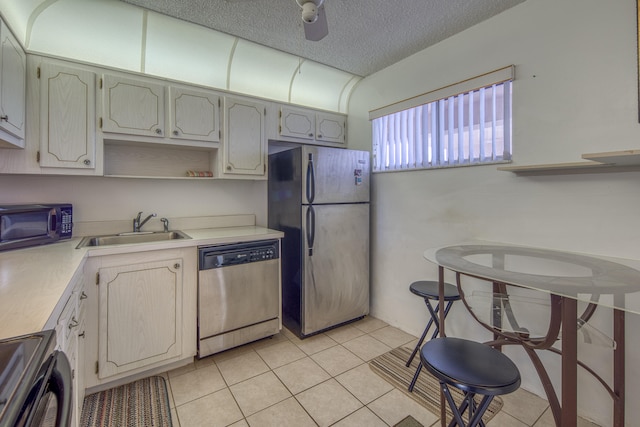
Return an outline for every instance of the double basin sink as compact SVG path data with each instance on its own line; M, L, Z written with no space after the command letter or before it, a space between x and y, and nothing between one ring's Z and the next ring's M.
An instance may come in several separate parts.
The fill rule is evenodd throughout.
M192 238L181 231L173 230L175 231L155 232L131 232L112 235L96 236L88 236L83 238L77 246L76 248L106 246L110 245L142 243L155 242L180 239L188 239Z

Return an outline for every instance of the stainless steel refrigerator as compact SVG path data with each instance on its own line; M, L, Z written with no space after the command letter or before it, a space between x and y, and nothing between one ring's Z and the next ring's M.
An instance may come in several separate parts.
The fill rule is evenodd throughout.
M330 328L362 317L369 313L369 232L370 156L368 152L324 147L302 146L269 155L268 208L268 227L284 232L281 255L282 269L282 298L283 324L300 337L309 336Z

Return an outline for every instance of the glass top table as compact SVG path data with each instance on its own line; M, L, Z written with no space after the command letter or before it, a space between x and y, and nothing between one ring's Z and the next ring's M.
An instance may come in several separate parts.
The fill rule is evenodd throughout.
M466 275L491 280L575 299L589 303L595 302L600 305L640 314L640 260L636 260L589 255L577 253L489 242L473 241L449 246L429 249L424 252L424 257L435 264ZM601 297L594 301L594 295Z
M613 426L624 427L625 411L625 313L640 314L640 260L625 259L483 241L471 241L453 245L428 249L424 253L424 257L438 266L441 299L444 291L444 269L455 272L458 286L466 306L476 320L494 332L494 340L487 344L500 348L505 345L520 345L529 355L544 386L557 426L575 426L577 422L577 367L582 367L597 378L613 400ZM542 292L550 297L550 327L545 337L533 338L522 333L506 331L477 317L463 295L460 278L465 276L488 282L487 291L498 305L497 310L511 310L507 288L513 286ZM578 359L577 346L577 330L587 322L597 307L607 307L613 309L613 384L610 386L592 370ZM562 388L562 400L558 399L541 360L535 353L540 350L550 350L562 356L561 376ZM587 309L581 316L578 312L578 302L587 302ZM444 317L440 313L441 335L446 335ZM554 348L553 343L562 340L562 351Z

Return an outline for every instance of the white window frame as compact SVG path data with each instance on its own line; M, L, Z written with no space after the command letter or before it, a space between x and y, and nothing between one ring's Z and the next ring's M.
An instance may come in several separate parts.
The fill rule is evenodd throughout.
M503 163L511 160L511 90L516 68L512 65L408 99L371 111L368 116L372 122L373 172L387 172L420 169ZM496 102L498 98L502 98L502 104Z

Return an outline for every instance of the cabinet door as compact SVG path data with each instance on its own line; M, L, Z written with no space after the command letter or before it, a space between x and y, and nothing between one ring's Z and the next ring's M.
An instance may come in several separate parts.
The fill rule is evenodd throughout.
M163 137L165 125L164 108L164 86L147 80L123 78L111 75L104 75L102 81L103 113L103 119L102 128L103 132L110 132L124 134Z
M99 270L99 322L98 326L99 342L99 378L103 378L181 356L182 320L182 259L168 260L103 268Z
M64 351L65 355L66 355L70 365L72 374L72 406L73 410L71 422L71 427L76 427L79 425L80 415L77 411L77 399L78 395L77 380L80 372L77 355L77 348L78 340L77 333L73 333Z
M199 91L182 88L170 87L169 92L170 102L169 106L170 122L170 137L174 138L214 142L218 142L220 138L219 118L220 114L220 98L217 94L206 91Z
M279 134L282 136L303 139L313 140L315 136L315 117L313 112L287 107L281 107L280 114Z
M223 148L224 154L223 174L229 174L259 176L264 176L266 171L266 137L265 128L266 104L233 98L225 98L225 112Z
M84 373L85 361L85 351L86 329L86 325L84 319L80 319L80 324L78 328L76 356L76 363L73 393L74 404L74 415L76 422L71 426L79 426L80 422L85 394L85 377Z
M74 409L75 413L76 423L71 425L80 425L80 417L82 410L85 393L85 362L87 330L86 325L86 309L88 296L84 289L85 281L85 276L81 275L78 280L79 284L74 292L75 297L77 304L77 316L78 326L76 330L76 368L74 381L73 396L75 403Z
M68 360L71 369L72 381L72 397L74 412L72 416L71 426L78 426L79 417L76 413L77 403L77 380L79 376L82 376L81 369L79 369L77 353L78 343L78 327L79 327L76 303L77 299L75 292L68 300L59 318L55 328L57 344L57 350L64 352Z
M40 68L40 167L47 167L95 169L95 74L89 71L45 62Z
M4 22L0 22L0 124L0 128L18 138L23 140L25 136L25 116L26 112L25 108L26 92L26 55L17 41Z
M325 113L316 113L316 141L341 143L344 144L346 140L346 118L341 115Z

